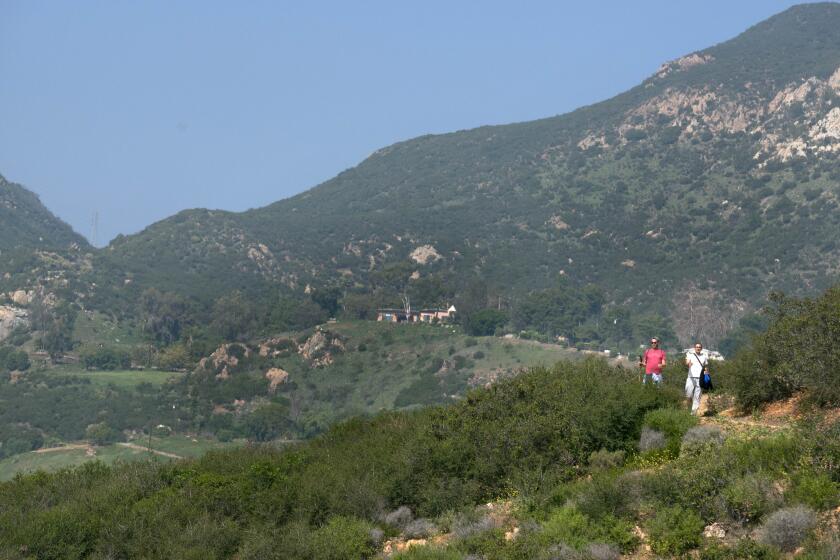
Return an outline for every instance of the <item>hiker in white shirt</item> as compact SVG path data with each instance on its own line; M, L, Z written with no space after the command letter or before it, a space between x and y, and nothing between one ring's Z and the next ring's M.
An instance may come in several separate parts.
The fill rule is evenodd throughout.
M685 392L686 398L691 400L691 413L696 414L699 408L702 391L700 384L700 377L705 369L707 369L709 359L708 352L704 350L702 344L698 342L694 345L694 350L687 352L685 362L689 369L685 387Z

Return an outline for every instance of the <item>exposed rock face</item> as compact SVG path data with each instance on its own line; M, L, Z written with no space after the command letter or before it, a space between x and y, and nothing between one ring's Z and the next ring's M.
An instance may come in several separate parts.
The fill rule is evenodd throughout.
M669 88L662 94L652 98L629 112L626 120L619 128L619 132L622 136L639 126L638 121L643 121L642 129L651 129L661 127L665 118L668 125L681 127L689 133L702 129L715 133L726 132L732 133L744 131L762 115L763 107L750 104L738 99L734 99L709 89L696 89L678 90Z
M831 76L828 81L829 86L836 91L840 92L840 67Z
M708 538L723 539L726 535L726 531L723 525L716 522L710 525L709 525L704 528L704 537Z
M554 215L549 219L549 223L557 230L566 230L570 227L560 216Z
M265 377L269 380L269 393L275 393L279 385L285 383L288 379L289 373L282 369L278 368L272 368L265 373Z
M305 341L299 351L302 356L307 359L313 359L317 353L322 351L327 345L327 339L324 333L321 330L317 331Z
M594 147L609 149L649 136L656 136L668 127L675 136L670 141L695 142L703 135L748 134L757 136L760 148L755 157L761 168L770 160L785 161L822 153L840 153L840 109L837 105L837 96L840 92L840 67L827 80L814 77L782 87L769 98L762 95L746 84L744 90L736 92L712 85L696 87L670 87L626 112L622 120L612 128L588 130L576 144L582 151ZM670 73L708 62L711 59L695 54L664 65L656 76L662 78ZM620 140L611 147L605 138L616 136Z
M812 92L820 91L824 89L824 84L815 78L811 78L799 85L790 85L778 92L768 105L768 109L770 113L775 113L784 107L788 107L797 103L803 103Z
M706 54L693 53L678 59L662 64L656 73L656 77L663 78L674 72L677 72L685 70L694 66L705 64L714 60L713 56Z
M344 343L341 338L331 333L318 330L300 346L298 351L300 355L311 363L313 367L322 367L332 364L334 360L334 354L344 351L345 347Z
M410 255L410 258L418 264L426 264L429 262L434 262L442 257L435 248L433 245L423 245L414 249Z
M243 358L249 357L251 353L247 346L240 344L225 344L221 346L208 357L201 359L198 366L198 370L215 370L217 379L226 379L230 377L230 371L240 364L240 359L230 350L235 346L243 349Z
M10 295L11 299L16 305L25 306L32 302L32 296L31 292L27 292L23 290L17 290Z
M816 141L831 140L840 140L840 107L835 107L811 129L810 135L811 139Z
M4 340L16 327L23 325L28 325L27 313L25 310L12 306L0 306L0 340Z

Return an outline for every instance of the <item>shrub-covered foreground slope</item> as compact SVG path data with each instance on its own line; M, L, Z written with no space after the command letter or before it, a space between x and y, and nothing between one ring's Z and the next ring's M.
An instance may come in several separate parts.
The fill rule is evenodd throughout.
M732 362L726 365L725 371L733 391L744 408L751 409L766 403L786 398L803 391L808 401L821 406L840 406L840 348L837 343L840 338L840 286L835 286L818 297L798 299L774 293L767 311L769 323L766 331L755 336L749 346Z
M437 559L617 558L620 551L631 555L642 542L662 557L675 557L700 546L703 559L770 558L804 544L812 558L831 558L838 546L825 531L838 500L840 425L814 423L783 431L730 437L674 408L680 396L668 388L643 387L625 372L595 360L537 370L473 393L462 402L449 406L348 421L311 442L283 451L260 447L210 453L200 459L169 464L135 463L107 467L98 463L55 474L36 474L0 484L0 551L7 558L250 558L359 559L404 549L410 537L425 539L398 557ZM716 536L703 536L704 528L713 523Z
M337 515L367 523L376 520L383 511L406 504L422 515L437 515L449 509L472 505L515 491L531 491L576 476L591 452L602 448L632 450L645 412L674 401L668 391L651 391L623 381L620 371L592 361L579 365L562 365L553 370L539 370L472 394L460 404L409 413L387 413L370 420L354 420L336 427L312 442L285 452L257 448L218 454L212 453L197 461L172 465L134 464L114 467L88 466L72 472L33 475L0 485L0 539L8 553L23 550L36 557L86 556L117 557L168 557L195 554L205 558L230 556L263 532L280 529L291 536L335 521Z

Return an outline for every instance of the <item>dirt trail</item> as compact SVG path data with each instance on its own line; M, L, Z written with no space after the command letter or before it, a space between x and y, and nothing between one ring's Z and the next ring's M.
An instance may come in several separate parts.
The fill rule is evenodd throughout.
M70 444L64 445L57 447L41 448L33 451L39 454L64 451L79 449L87 450L91 448L91 445L86 443L82 443L78 444Z
M150 449L147 447L127 442L117 442L116 446L117 445L140 451L146 452L150 452L154 454L170 458L177 459L182 459L185 457L172 453L158 450L154 449Z
M790 428L804 416L800 407L801 395L784 400L770 403L754 414L740 414L735 407L729 407L712 416L701 417L701 424L713 424L733 433L743 433L757 430L767 432L774 432ZM837 411L828 410L824 412L828 416ZM703 410L705 402L700 405Z

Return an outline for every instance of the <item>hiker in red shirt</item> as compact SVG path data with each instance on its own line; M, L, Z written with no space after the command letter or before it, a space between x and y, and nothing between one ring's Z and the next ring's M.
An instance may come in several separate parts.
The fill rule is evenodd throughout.
M655 337L650 340L651 347L645 351L642 362L645 368L645 374L643 379L643 383L647 383L650 377L656 385L662 382L662 369L666 364L666 353L659 348L659 339Z

